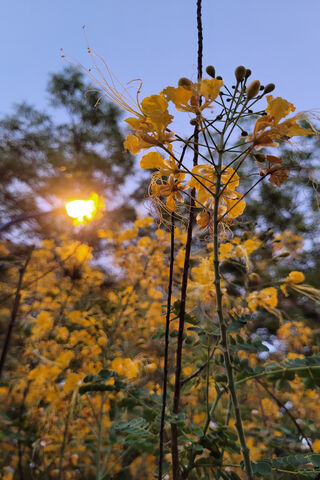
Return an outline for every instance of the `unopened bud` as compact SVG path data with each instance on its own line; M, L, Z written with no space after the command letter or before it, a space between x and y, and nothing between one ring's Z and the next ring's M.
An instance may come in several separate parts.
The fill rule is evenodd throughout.
M252 282L256 283L260 280L260 276L256 273L251 273L249 276L249 280Z
M193 85L192 84L191 80L185 77L183 77L179 79L178 84L179 87L182 87L186 89L191 89L189 88Z
M250 100L255 97L258 93L260 88L260 81L258 80L254 80L254 81L250 83L246 90L247 98L249 100Z
M196 118L194 118L190 120L190 124L193 126L197 125L197 123L198 123Z
M245 77L246 73L246 68L244 66L240 65L235 70L235 75L237 82L241 82Z
M286 251L281 253L277 256L280 258L284 258L290 256L290 252Z
M264 89L264 94L266 94L272 92L275 88L275 84L271 83L269 84L267 84Z
M210 65L208 66L207 66L206 70L207 74L213 78L215 78L215 70L214 66Z
M245 74L245 79L247 79L251 74L252 73L250 69L246 69Z
M223 79L221 76L217 76L216 79L220 80L224 80Z

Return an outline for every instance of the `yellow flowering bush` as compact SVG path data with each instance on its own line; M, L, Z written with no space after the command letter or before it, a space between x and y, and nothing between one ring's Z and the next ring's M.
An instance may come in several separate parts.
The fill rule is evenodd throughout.
M71 238L44 239L41 245L22 253L15 244L0 244L1 256L5 257L0 314L4 341L1 363L0 397L3 407L0 470L1 478L147 480L219 479L234 480L264 476L277 479L290 474L315 479L319 472L320 417L319 412L320 363L317 332L309 326L307 314L311 302L320 303L320 291L305 281L309 273L298 270L296 264L303 251L303 238L289 229L277 233L251 224L245 213L253 192L267 179L271 187L278 190L294 172L293 164L273 151L294 137L309 137L316 133L306 113L294 114L295 106L283 98L270 95L276 85L261 86L258 80L249 81L251 71L240 64L235 71L235 85L229 87L210 65L202 72L201 0L198 0L199 55L196 82L182 76L175 86L167 86L160 92L139 100L140 86L135 101L118 91L114 76L97 80L105 96L130 114L126 121L130 129L123 147L133 154L141 153L140 168L151 171L148 195L155 216L141 217L125 227L116 222L96 234L108 247L108 258L102 256L97 264L92 247ZM194 130L188 137L173 130L176 112L185 113Z

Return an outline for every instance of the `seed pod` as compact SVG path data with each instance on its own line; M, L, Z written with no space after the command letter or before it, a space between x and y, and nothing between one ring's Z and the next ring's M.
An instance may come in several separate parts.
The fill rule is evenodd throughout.
M247 100L251 100L253 98L258 94L260 87L260 81L258 80L254 80L254 81L250 83L246 90L247 98Z
M213 78L215 78L215 70L214 66L210 65L208 66L207 66L206 70L207 74Z
M275 88L275 84L271 83L269 84L267 84L264 89L264 94L266 94L272 92Z
M247 79L251 74L252 73L250 69L246 69L245 74L245 79Z
M264 154L260 153L254 153L253 156L256 161L260 162L264 162L266 160L266 156Z
M181 77L183 78L180 78L178 82L178 86L182 87L186 89L190 89L192 85L192 84L191 80L185 77Z
M235 75L237 82L241 82L245 77L246 73L246 70L244 66L240 65L235 70Z

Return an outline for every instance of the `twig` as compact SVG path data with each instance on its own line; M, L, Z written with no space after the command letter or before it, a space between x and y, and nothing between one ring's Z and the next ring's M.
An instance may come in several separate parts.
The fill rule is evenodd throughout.
M273 392L269 390L267 386L260 380L259 379L255 379L255 380L268 394L277 404L278 406L284 410L295 426L300 434L305 440L308 446L310 451L313 452L312 444L300 426L295 418L286 406L275 396Z
M68 430L71 414L71 399L70 399L67 416L66 415L64 430L63 435L63 439L60 451L59 462L59 471L58 480L62 480L63 476L63 465L64 455L67 443L68 434Z
M194 378L199 375L204 368L206 368L208 361L206 361L193 373L189 376L181 380L181 386L188 382ZM220 341L220 337L218 337L218 338L215 345L212 350L209 357L209 361L211 360Z
M165 338L164 358L163 377L163 385L162 404L160 425L159 444L159 452L158 475L158 480L162 480L163 464L163 444L164 430L165 420L166 402L167 390L168 368L169 339L170 322L171 304L172 293L173 277L174 255L174 229L175 227L174 216L175 215L171 214L170 251L169 279L168 286L167 308L166 315Z
M6 334L0 360L0 378L2 375L3 371L9 346L11 339L12 332L14 327L20 303L23 278L32 255L32 253L35 247L33 246L29 248L26 260L23 266L19 270L19 277L12 309L11 315Z
M101 451L102 430L103 412L103 408L104 402L105 392L101 392L101 399L99 413L98 429L97 444L96 465L96 480L100 480L100 471Z

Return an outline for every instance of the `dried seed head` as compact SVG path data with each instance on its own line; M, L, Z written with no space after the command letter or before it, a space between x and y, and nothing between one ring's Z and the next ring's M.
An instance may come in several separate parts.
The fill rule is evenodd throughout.
M207 74L213 78L215 78L215 70L214 66L210 65L208 66L207 66L206 70Z
M253 80L246 89L247 99L250 100L255 97L258 93L260 89L260 81L258 80Z
M267 84L264 89L264 94L266 94L272 92L275 88L275 84L271 83L269 84Z
M237 82L241 82L245 77L246 73L246 70L244 66L240 65L235 70L235 75Z
M180 78L178 82L178 86L188 89L190 89L192 85L192 81L189 79L185 77L181 77L183 78Z
M250 69L246 69L245 75L245 79L247 79L251 74L252 73Z

